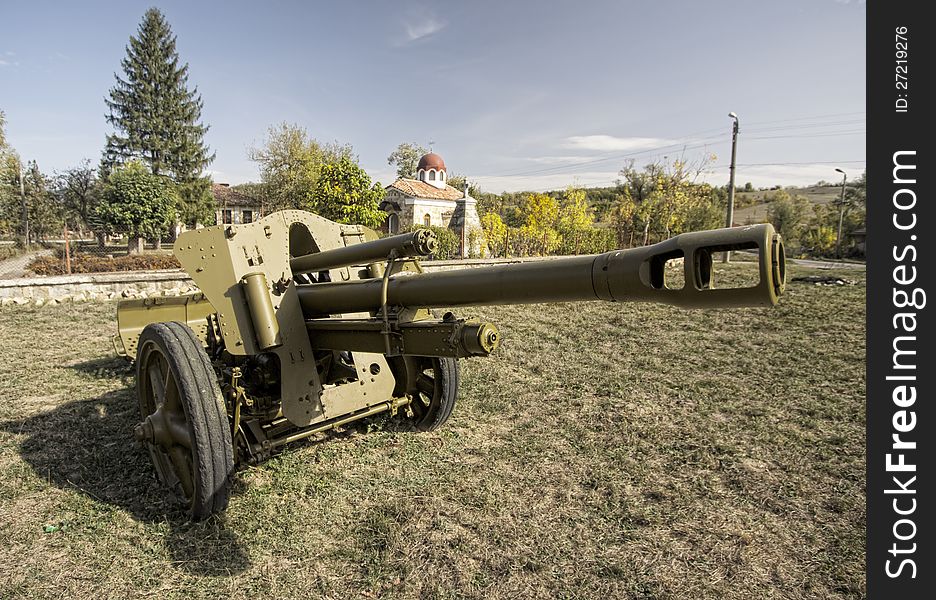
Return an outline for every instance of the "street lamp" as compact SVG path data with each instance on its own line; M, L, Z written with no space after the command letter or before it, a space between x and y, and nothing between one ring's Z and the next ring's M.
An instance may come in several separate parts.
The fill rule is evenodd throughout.
M836 258L842 258L840 253L843 221L845 202L845 190L847 175L842 169L836 167L835 172L842 173L843 177L841 189L840 206L837 236L836 241Z
M728 202L726 223L726 227L733 227L733 221L734 200L735 182L735 173L737 138L739 131L739 121L737 113L731 112L727 115L733 119L732 136L732 147L730 169L730 174L728 192ZM730 251L725 251L722 262L726 263L730 262Z

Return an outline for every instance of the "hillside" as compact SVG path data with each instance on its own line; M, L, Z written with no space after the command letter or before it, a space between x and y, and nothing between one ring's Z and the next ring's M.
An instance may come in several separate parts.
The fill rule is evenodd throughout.
M735 198L735 213L734 218L735 224L745 224L765 222L766 218L768 201L774 190L760 190L748 192L737 191ZM814 205L821 205L838 202L842 188L838 186L808 186L797 188L784 188L784 190L792 196L805 196Z
M769 200L776 190L766 190L743 191L737 189L735 197L735 213L734 220L736 225L765 222ZM837 202L842 189L838 186L813 186L789 187L783 189L792 196L804 196L814 205L823 205ZM618 193L617 187L586 188L586 199L598 219L613 205ZM503 195L505 206L512 206L521 197L529 191ZM556 198L563 198L565 190L553 190L545 193Z

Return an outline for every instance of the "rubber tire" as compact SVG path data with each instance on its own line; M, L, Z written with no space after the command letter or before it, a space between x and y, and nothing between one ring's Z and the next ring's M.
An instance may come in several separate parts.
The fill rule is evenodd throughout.
M200 341L188 326L178 321L149 324L140 335L137 354L137 394L143 419L147 416L141 381L146 374L142 372L141 352L151 342L156 345L165 357L179 389L179 394L192 442L194 493L189 502L189 516L192 521L200 521L227 508L234 469L233 450L229 421L215 372Z
M457 359L444 357L442 358L432 358L433 362L438 361L438 370L441 376L441 399L438 407L430 407L429 412L420 419L414 422L414 426L418 431L425 432L435 431L445 424L451 415L457 399L460 371Z

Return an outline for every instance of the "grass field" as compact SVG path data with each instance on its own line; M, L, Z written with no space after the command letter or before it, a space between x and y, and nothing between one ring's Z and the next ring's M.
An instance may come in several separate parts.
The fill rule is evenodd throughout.
M447 427L434 434L408 433L390 419L374 419L293 448L266 463L240 471L226 516L189 525L155 480L146 454L131 438L136 415L132 377L110 348L114 303L2 308L0 320L0 598L43 597L120 598L268 597L389 598L851 598L865 596L864 273L848 271L858 285L828 287L792 282L778 309L685 312L657 305L586 304L490 308L467 311L499 323L506 339L494 358L463 361L461 401ZM715 272L731 279L752 266L734 263Z

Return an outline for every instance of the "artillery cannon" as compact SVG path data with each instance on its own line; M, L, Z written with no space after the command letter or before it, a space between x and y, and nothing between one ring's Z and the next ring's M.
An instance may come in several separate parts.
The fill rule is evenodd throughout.
M225 509L235 464L264 460L286 444L382 412L402 415L417 430L432 431L447 421L456 401L459 378L458 358L490 355L501 341L496 325L453 316L434 317L427 308L588 300L661 302L685 308L774 306L784 289L785 269L782 241L769 224L682 234L652 246L604 253L424 274L418 259L435 251L435 237L427 230L381 238L365 226L338 224L311 213L290 210L274 213L252 224L212 226L180 234L173 252L201 291L193 295L124 301L119 304L117 346L136 363L137 392L142 420L133 433L149 449L158 477L184 500L193 520ZM721 289L714 286L712 260L717 251L756 249L759 281L751 287ZM667 279L666 262L682 260L682 279L678 286Z

